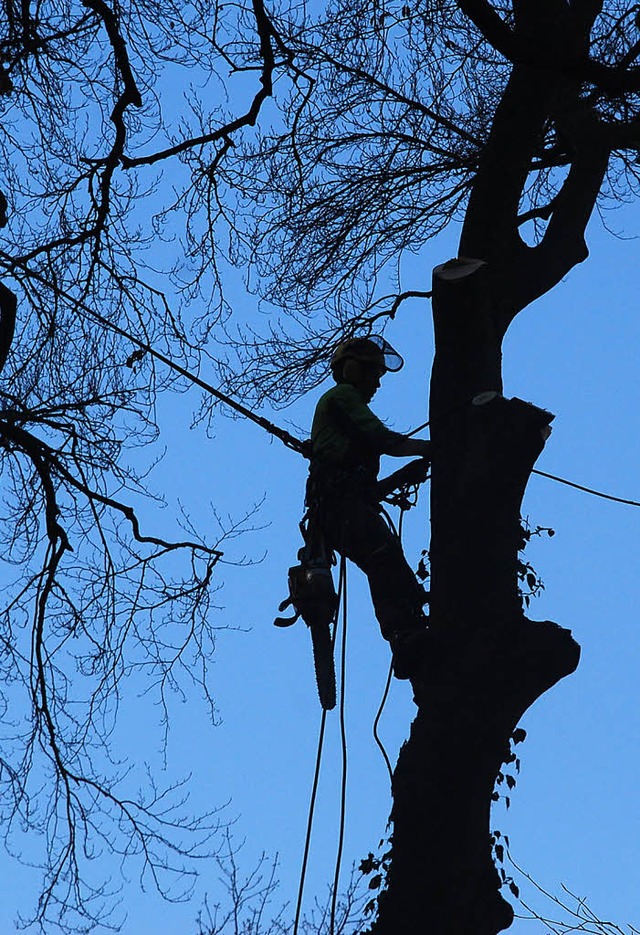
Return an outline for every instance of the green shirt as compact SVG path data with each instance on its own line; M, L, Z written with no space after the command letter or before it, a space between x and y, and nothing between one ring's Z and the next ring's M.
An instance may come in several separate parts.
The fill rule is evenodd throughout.
M359 391L352 384L340 383L328 390L318 401L313 420L311 433L312 449L312 461L328 470L363 470L367 480L374 480L378 473L380 455L391 452L404 437L386 427L369 408Z

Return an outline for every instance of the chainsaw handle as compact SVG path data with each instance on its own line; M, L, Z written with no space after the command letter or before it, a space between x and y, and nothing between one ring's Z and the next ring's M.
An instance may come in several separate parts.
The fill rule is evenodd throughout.
M292 617L276 617L273 622L276 627L282 628L286 628L292 626L298 619L301 614L297 613Z

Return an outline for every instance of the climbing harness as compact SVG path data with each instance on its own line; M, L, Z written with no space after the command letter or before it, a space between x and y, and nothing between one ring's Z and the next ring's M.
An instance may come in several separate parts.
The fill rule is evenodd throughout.
M298 553L298 564L288 569L288 596L278 605L280 614L291 607L295 613L289 617L277 616L273 625L287 629L301 617L310 629L317 686L321 705L324 710L332 710L336 703L335 669L331 629L335 621L339 603L333 580L332 568L336 563L335 555L327 546L321 527L322 498L315 500L311 494L312 501L299 526L305 543ZM379 500L398 507L404 512L417 503L417 488L428 477L429 463L426 459L420 458L410 462L377 484L376 494ZM383 514L389 519L388 514L383 509Z

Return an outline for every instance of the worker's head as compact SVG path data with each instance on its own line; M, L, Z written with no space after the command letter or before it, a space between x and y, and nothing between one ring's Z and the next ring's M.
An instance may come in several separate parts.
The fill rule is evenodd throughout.
M370 401L380 385L380 378L388 371L399 371L404 363L402 358L385 339L377 335L364 338L353 338L341 343L334 352L331 362L332 375L337 383L348 383L359 389L366 401Z

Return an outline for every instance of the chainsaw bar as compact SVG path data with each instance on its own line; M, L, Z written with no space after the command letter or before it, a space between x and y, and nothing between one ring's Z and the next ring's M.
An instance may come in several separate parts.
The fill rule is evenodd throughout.
M329 624L317 623L309 627L311 633L315 672L318 692L321 705L324 710L332 710L336 704L336 682L333 649L333 643Z

